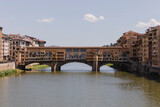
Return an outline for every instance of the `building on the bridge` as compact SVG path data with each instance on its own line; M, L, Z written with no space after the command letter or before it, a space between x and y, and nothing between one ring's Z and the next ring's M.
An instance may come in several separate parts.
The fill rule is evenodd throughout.
M125 63L129 61L129 57L128 48L116 47L27 47L25 48L21 48L21 50L17 50L16 53L16 65L19 66L25 66L28 64L32 63L36 63L47 64L52 67L52 71L56 70L60 70L60 67L65 64L71 62L80 62L88 64L90 66L92 66L92 71L94 71L96 69L93 67L98 66L97 70L95 71L99 71L100 66L110 62L113 63ZM99 65L95 65L96 60Z

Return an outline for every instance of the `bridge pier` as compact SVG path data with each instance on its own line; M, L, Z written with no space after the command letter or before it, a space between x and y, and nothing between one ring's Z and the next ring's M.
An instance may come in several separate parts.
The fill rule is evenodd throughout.
M61 71L61 67L58 63L58 62L54 63L53 63L51 67L51 70L52 72Z
M94 61L92 65L92 72L100 72L100 66L98 65L98 61Z
M25 69L25 65L19 65L15 67L22 70L27 70Z

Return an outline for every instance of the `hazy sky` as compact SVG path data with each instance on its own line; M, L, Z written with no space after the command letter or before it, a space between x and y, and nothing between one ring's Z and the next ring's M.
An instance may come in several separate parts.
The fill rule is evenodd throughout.
M139 32L144 33L146 28L160 24L160 0L0 0L0 26L4 27L3 32L7 34L12 33L19 33L22 35L28 35L36 37L43 40L47 41L47 45L72 46L102 46L114 42L125 32L131 30Z

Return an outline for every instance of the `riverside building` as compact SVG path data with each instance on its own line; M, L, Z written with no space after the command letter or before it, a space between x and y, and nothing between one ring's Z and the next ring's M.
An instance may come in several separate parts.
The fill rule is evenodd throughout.
M8 62L10 59L9 60L10 56L10 44L11 38L10 38L5 34L3 34L2 37L2 62Z
M22 36L19 34L9 34L9 36L12 40L10 44L11 44L10 51L11 54L10 55L11 60L15 60L15 52L19 50L21 50L21 48L28 47L44 47L46 42L47 41L40 40L36 38L30 36L24 35L26 36Z
M124 33L122 37L120 37L117 41L117 45L122 47L126 47L129 48L130 56L130 62L137 62L143 65L147 65L147 66L159 68L160 66L160 26L154 26L156 27L151 27L146 30L145 34L142 34L131 31Z
M120 46L124 48L129 48L130 55L130 59L131 61L134 60L135 56L136 58L136 51L134 46L138 40L142 40L141 39L143 35L143 34L138 33L133 31L129 31L124 33L123 34L119 39L118 39L116 44L118 45L116 46Z
M0 62L2 63L3 62L7 62L9 60L10 52L10 39L7 35L2 33L2 29L4 28L0 27Z
M0 27L0 62L2 62L2 29L4 28Z
M26 35L22 36L19 34L12 34L6 35L8 34L4 34L3 35L2 30L4 28L0 27L0 63L5 62L11 61L15 61L15 53L17 50L21 50L21 48L28 47L44 47L46 42L47 41L40 40L36 38L29 36Z
M148 38L148 62L151 66L152 64L152 67L160 67L160 26L155 26L157 27L150 27L150 28L146 30L146 34Z

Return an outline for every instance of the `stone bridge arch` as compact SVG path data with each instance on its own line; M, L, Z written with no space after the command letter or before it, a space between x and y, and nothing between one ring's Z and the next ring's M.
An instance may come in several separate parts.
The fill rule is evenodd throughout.
M78 61L74 60L76 61L72 60L74 61L69 61L61 62L59 63L61 67L62 66L66 64L77 62L78 63L82 63L92 67L92 62L82 61Z
M26 66L30 64L35 63L44 64L49 66L52 67L53 63L54 62L51 62L47 61L49 62L45 61L32 61L28 62L24 62L26 63L23 65L16 65L16 68L24 70L26 70Z
M75 62L82 63L83 63L91 67L92 67L92 71L93 69L93 65L94 67L93 62L94 61L91 61L87 62L89 61L75 60L71 60L67 61L34 61L26 62L25 65L17 65L17 69L18 68L25 70L25 67L30 64L34 63L38 63L47 65L51 67L51 71L61 71L61 66L65 65L66 64Z
M78 60L70 60L66 61L34 61L26 62L25 65L19 65L16 67L24 70L25 70L25 66L26 66L32 63L36 63L45 64L51 67L51 71L57 72L55 71L61 71L61 66L65 65L66 64L75 62L82 63L83 63L90 66L91 68L92 66L92 71L94 72L98 71L98 72L100 71L100 67L101 67L107 64L108 63L113 63L114 65L113 69L114 68L119 69L124 69L126 70L128 63L118 62L114 61L116 62L110 61L97 61L99 62L93 61Z
M100 62L98 63L99 71L101 67L108 64L109 63L113 64L112 68L120 70L130 70L127 68L131 68L129 67L130 63L129 62L125 62L113 61L102 61L104 62Z
M93 62L82 61L74 60L70 60L68 61L64 61L54 62L50 63L51 69L53 71L61 71L61 66L63 66L63 65L75 62L82 63L87 65L91 67L93 66Z
M67 64L76 63L83 64L88 66L92 68L92 63L91 62L83 61L65 61L67 62L59 63L60 67L61 67Z

